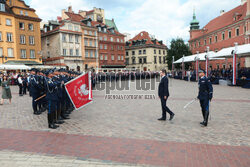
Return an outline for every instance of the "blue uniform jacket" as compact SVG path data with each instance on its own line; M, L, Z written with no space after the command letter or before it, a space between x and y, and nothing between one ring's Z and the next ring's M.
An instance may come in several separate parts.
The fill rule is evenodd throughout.
M209 99L211 100L213 96L213 89L210 79L206 78L207 77L202 77L199 81L199 90L198 99Z

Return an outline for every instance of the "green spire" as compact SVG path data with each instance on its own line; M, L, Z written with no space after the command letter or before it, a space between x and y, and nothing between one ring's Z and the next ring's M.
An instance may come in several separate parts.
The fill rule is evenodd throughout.
M190 30L195 30L199 29L199 22L196 18L195 12L195 8L193 11L193 19L190 24Z

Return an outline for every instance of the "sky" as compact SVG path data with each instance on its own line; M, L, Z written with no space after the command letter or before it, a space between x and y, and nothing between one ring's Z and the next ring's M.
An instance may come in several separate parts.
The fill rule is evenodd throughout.
M165 44L169 44L172 39L178 37L182 38L187 42L189 38L189 32L190 22L192 19L194 8L195 10L196 16L200 23L201 28L214 18L219 16L221 10L229 11L230 10L241 4L241 0L25 0L26 3L36 10L39 17L45 21L53 19L61 15L61 10L66 8L71 4L74 11L78 13L78 10L90 10L94 7L105 9L105 15L106 19L114 19L118 28L121 33L130 33L132 38L133 37L142 31L146 31L155 36L159 40L163 40Z

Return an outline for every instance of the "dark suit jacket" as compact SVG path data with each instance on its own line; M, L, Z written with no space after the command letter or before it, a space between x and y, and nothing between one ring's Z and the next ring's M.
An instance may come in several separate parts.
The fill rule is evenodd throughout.
M164 97L165 96L169 97L168 81L168 80L167 76L165 76L161 79L158 89L158 96L160 97Z

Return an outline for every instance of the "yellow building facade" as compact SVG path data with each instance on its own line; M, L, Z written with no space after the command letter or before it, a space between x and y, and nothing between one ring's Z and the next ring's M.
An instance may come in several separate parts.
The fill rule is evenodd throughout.
M20 0L8 0L4 1L0 1L1 4L0 13L0 64L15 64L13 65L19 64L34 65L42 63L41 52L41 40L40 25L41 19L36 15L35 10L26 5L24 1ZM5 7L3 10L3 6Z

